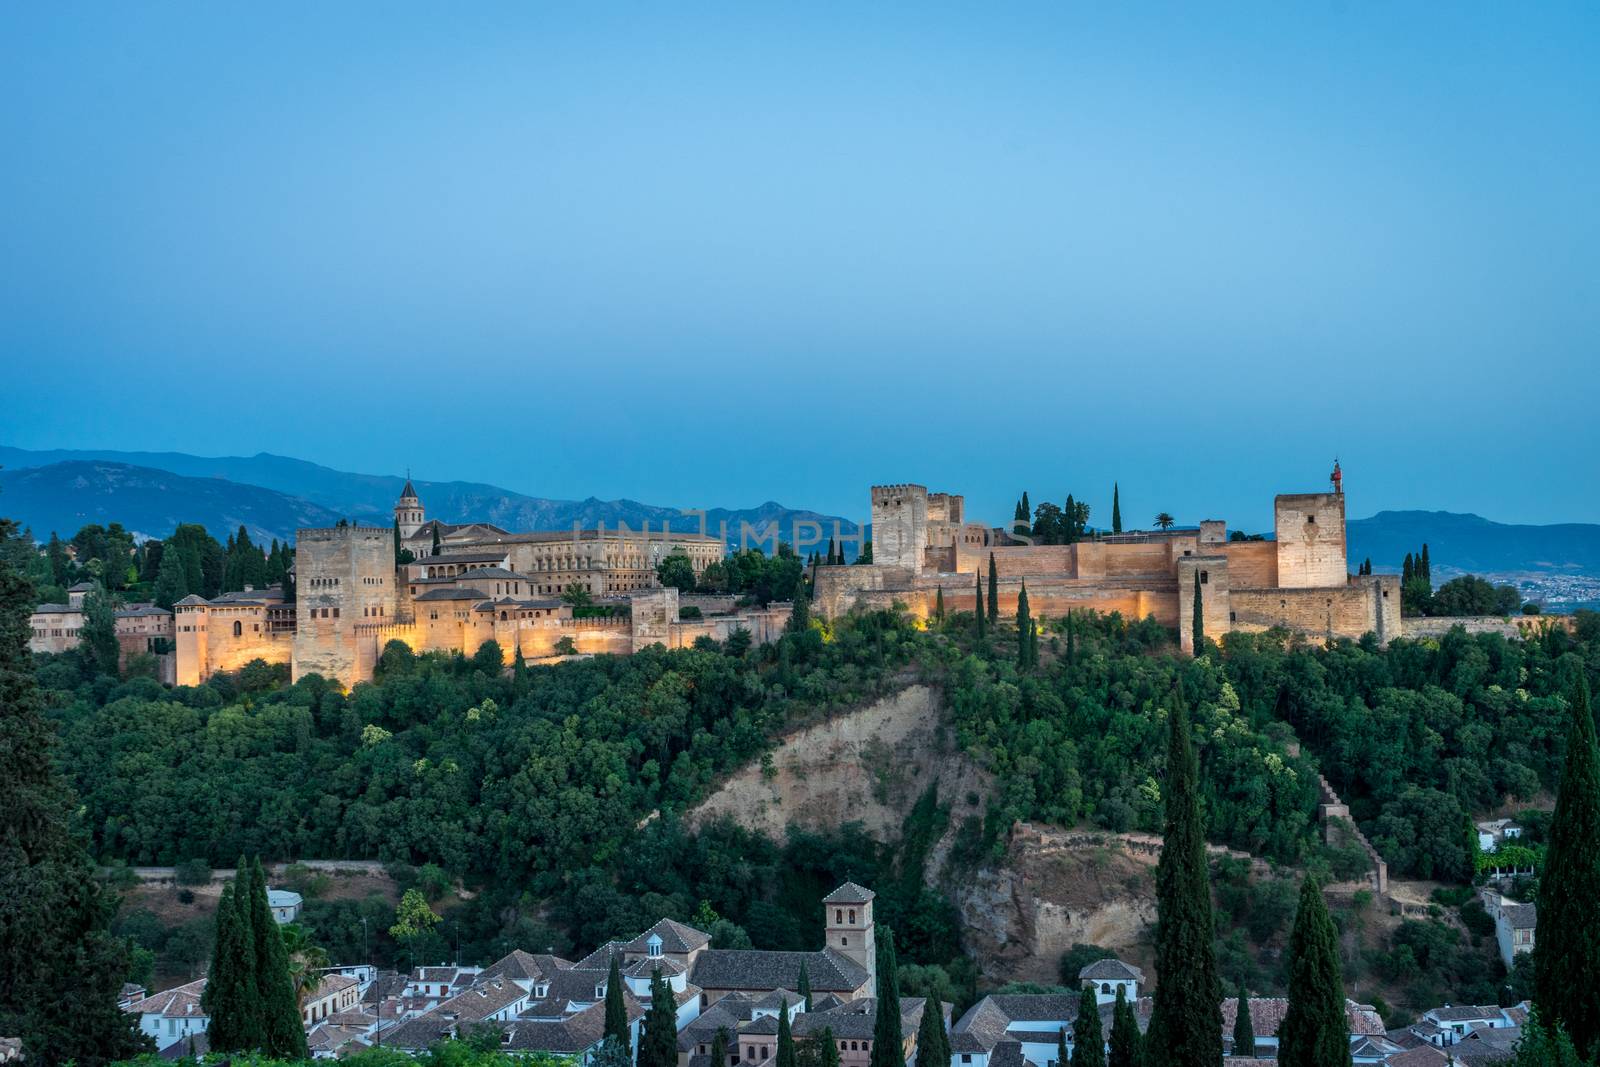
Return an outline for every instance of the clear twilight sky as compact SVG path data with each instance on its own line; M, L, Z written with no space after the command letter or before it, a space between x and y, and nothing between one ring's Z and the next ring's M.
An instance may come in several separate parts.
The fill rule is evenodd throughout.
M356 471L484 481L547 497L625 496L660 504L743 506L769 499L861 517L870 482L915 481L968 495L969 511L999 523L1025 487L1035 502L1077 494L1107 522L1114 479L1130 524L1161 511L1266 529L1274 491L1318 491L1339 456L1353 517L1397 507L1473 511L1507 522L1600 521L1600 8L1592 4L505 4L384 4L16 3L0 8L0 442L24 447L167 449L214 455L271 451Z

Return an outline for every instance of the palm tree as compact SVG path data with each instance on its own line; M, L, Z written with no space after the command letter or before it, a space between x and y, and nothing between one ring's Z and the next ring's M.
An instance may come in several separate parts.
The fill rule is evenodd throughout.
M321 947L312 943L306 929L295 924L289 924L279 927L289 961L289 971L298 1005L303 1009L304 999L316 989L322 979L324 970L330 966L330 960L326 951Z
M1171 514L1163 511L1156 516L1153 523L1161 530L1170 530L1175 524L1175 519Z

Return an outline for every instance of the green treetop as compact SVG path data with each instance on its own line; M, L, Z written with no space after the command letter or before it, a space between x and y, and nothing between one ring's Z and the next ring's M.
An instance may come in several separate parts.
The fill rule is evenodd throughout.
M1143 1060L1143 1036L1140 1032L1133 1007L1126 999L1125 987L1119 983L1113 1014L1113 1020L1109 1043L1108 1067L1141 1067Z
M1238 988L1236 1017L1233 1033L1233 1057L1253 1057L1255 1053L1255 1043L1252 1020L1249 1009L1248 996L1242 981Z
M877 955L876 960L877 990L875 1027L869 1067L904 1067L902 1021L898 990L896 951L892 928L879 924L876 928Z
M607 1038L614 1039L625 1053L631 1054L631 1035L617 953L613 953L610 963L605 996L605 1021L603 1033Z

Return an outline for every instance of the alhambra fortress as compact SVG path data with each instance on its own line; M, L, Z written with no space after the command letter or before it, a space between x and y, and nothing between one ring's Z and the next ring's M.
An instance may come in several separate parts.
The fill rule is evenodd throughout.
M149 605L128 605L116 615L125 654L170 645L162 659L162 680L191 685L256 660L290 664L294 679L316 672L348 686L370 679L386 643L398 639L414 651L474 652L493 639L509 661L518 650L529 664L598 653L628 654L658 643L672 649L745 631L755 643L774 641L791 618L792 604L742 605L732 595L699 595L659 586L656 566L671 553L687 555L696 576L727 554L725 537L654 530L606 529L514 533L486 523L450 524L430 519L409 480L394 510L395 526L342 525L297 531L293 601L277 588L184 598L171 614ZM1070 545L1036 545L1005 529L966 519L963 498L909 483L871 488L872 562L814 566L814 611L826 619L858 609L901 608L916 616L973 609L993 559L1001 615L1013 614L1024 587L1036 617L1091 610L1156 621L1177 631L1182 649L1192 651L1195 590L1199 591L1205 636L1282 627L1321 639L1434 634L1455 623L1518 636L1524 619L1406 619L1402 624L1398 576L1350 574L1342 477L1336 467L1328 491L1276 496L1273 539L1232 537L1220 519L1191 528L1093 535ZM73 588L69 604L41 605L33 619L34 649L57 652L76 645L85 589ZM576 585L593 603L576 609L565 592ZM396 564L395 529L413 561Z
M1230 540L1225 521L1203 521L1197 529L1111 534L1066 545L1031 545L965 518L963 498L907 483L872 488L873 565L866 567L828 567L818 572L815 597L819 612L832 616L856 606L885 607L898 602L917 615L930 615L940 597L948 611L974 608L980 574L987 585L988 560L995 560L1000 614L1013 614L1024 585L1033 614L1059 617L1076 610L1115 611L1135 620L1149 617L1178 630L1183 650L1193 650L1193 590L1199 586L1204 635L1282 627L1325 638L1358 637L1371 631L1382 644L1401 633L1400 582L1396 575L1350 575L1346 551L1345 501L1337 468L1328 493L1278 495L1274 502L1275 540Z

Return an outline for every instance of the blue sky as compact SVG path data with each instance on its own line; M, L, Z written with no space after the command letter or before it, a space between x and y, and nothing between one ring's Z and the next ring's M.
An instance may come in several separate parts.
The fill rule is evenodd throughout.
M1600 521L1597 348L1600 331L1600 10L1591 5L1251 4L1213 5L290 5L63 4L0 9L0 248L0 442L29 447L114 447L295 455L345 469L488 481L540 495L739 507L766 499L859 515L871 481L916 481L968 495L970 508L999 522L1023 487L1036 500L1086 496L1105 520L1115 479L1131 522L1159 510L1264 528L1273 491L1318 490L1339 455L1354 516L1404 506L1472 511L1505 521Z

